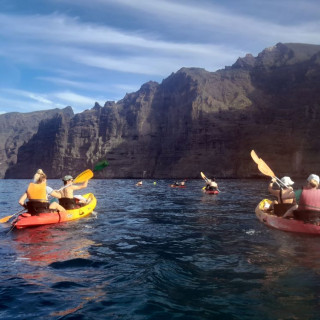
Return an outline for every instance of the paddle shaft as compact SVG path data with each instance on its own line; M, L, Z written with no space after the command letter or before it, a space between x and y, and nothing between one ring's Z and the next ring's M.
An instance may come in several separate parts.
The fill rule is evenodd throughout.
M23 208L23 209L11 215L5 217L1 219L0 218L0 223L4 223L8 222L8 220L16 215L17 215L23 212L24 210L25 212L25 208Z

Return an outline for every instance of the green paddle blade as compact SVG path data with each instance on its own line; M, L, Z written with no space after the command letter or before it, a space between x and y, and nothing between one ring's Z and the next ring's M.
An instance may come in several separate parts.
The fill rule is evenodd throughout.
M105 161L102 161L96 164L93 170L94 171L99 171L108 166L109 165L108 161L104 160Z

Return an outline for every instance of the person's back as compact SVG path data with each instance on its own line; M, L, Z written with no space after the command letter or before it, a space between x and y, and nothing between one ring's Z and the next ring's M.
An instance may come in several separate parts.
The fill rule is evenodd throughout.
M296 205L287 212L284 217L294 217L295 219L307 221L311 219L308 218L310 213L313 215L314 212L320 212L320 190L318 189L319 183L319 176L315 175L316 174L311 174L307 180L307 185L301 189L291 192L295 195ZM320 217L319 214L314 215Z
M217 190L218 188L218 186L215 180L215 178L211 179L208 179L208 181L206 181L206 185L205 189L208 190Z
M277 200L273 202L276 204L286 203L290 204L295 202L295 196L293 192L293 188L291 187L294 183L291 179L291 178L286 176L280 179L283 184L284 185L279 188L281 189L273 189L273 184L277 181L274 177L271 181L268 187L268 191L274 196L277 197Z
M47 201L46 187L46 183L43 181L44 182L36 183L33 182L29 183L26 193L27 191L27 196L29 200L45 202Z
M59 193L46 185L47 178L45 174L42 169L38 169L34 177L33 182L29 183L28 187L25 193L20 197L19 202L20 205L26 207L29 213L33 214L37 214L42 212L46 212L50 209L60 211L65 211L64 207L60 205L55 202L49 203L48 200L48 194L58 198L60 195Z

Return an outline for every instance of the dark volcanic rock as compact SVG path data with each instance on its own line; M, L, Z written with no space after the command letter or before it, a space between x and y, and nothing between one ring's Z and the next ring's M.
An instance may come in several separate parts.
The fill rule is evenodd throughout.
M62 110L57 109L27 113L9 113L1 115L0 116L0 178L4 177L9 167L14 171L17 160L19 149L30 141L37 132L39 128L39 124L43 121L62 114L72 118L73 112L71 107L68 107ZM22 166L26 165L26 173L21 172L17 173L13 173L13 177L17 177L20 178L25 176L30 178L30 172L27 167L29 165L26 160L20 159ZM45 145L43 150L46 150L51 143L43 139ZM40 154L40 148L35 147L34 153ZM23 156L28 156L27 154L23 154Z
M6 178L31 176L38 167L43 168L51 178L69 174L75 175L87 168L93 168L98 161L108 159L110 166L94 175L103 178L115 178L142 177L147 178L198 177L201 170L209 176L224 177L250 177L258 175L258 171L249 154L253 148L271 167L277 174L304 177L311 172L320 172L319 140L320 100L320 46L301 44L280 44L266 49L256 57L249 55L239 58L233 66L211 73L198 68L184 68L172 74L160 84L153 82L146 83L136 92L128 94L118 102L108 102L102 107L97 104L91 109L71 117L64 114L52 116L41 122L38 132L29 133L23 141L16 139L17 145L7 162L10 167L6 172ZM13 132L5 140L13 147ZM40 146L42 154L36 154Z

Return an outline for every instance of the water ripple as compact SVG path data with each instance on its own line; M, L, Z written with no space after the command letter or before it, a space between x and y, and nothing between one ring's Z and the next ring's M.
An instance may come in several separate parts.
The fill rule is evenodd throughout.
M224 192L214 196L202 193L203 180L189 180L185 189L169 188L170 180L159 180L156 185L146 179L142 188L135 187L136 180L91 180L87 191L96 193L98 203L95 214L80 220L53 226L26 229L7 233L9 226L2 224L0 230L1 247L0 292L0 318L8 320L15 319L142 319L220 319L260 319L264 320L289 319L318 319L320 267L320 238L290 234L267 228L255 218L254 209L259 200L267 196L266 180L221 180L220 187ZM3 216L19 210L17 200L25 188L27 180L4 180L0 189L0 206ZM48 185L59 187L61 181L51 180Z

